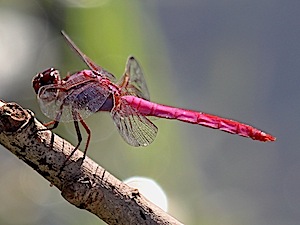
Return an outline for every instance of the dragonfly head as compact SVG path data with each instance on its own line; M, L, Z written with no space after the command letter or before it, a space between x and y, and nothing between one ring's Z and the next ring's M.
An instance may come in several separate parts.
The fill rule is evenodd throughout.
M37 94L40 88L43 86L51 84L58 84L60 81L61 80L60 75L58 70L54 68L50 68L40 73L39 73L33 78L32 83L34 89L36 93Z

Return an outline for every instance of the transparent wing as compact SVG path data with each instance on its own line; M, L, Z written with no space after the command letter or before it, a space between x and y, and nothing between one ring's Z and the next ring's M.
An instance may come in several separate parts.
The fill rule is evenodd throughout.
M132 56L130 56L127 61L125 70L124 74L121 79L120 78L119 84L123 89L124 92L128 95L132 95L148 100L150 100L150 95L147 86L146 81L144 77L143 72L139 64L136 59Z
M110 73L98 65L94 62L79 49L76 45L64 31L61 31L62 35L63 35L67 42L70 46L80 57L86 64L94 73L96 75L103 77L105 77L113 81L115 80L115 79L114 75Z
M103 87L99 86L96 82L89 82L87 83L81 84L72 89L66 90L63 86L55 85L48 85L43 87L39 90L38 97L38 101L41 109L44 114L48 117L56 121L66 122L75 121L86 118L100 109L105 102L110 93L110 92ZM75 115L79 115L82 117L78 117L73 115Z
M141 146L146 146L153 142L156 136L158 129L151 121L144 116L140 114L125 101L122 101L119 107L115 107L111 112L112 117L114 122L117 127L120 134L127 143L131 145L136 147Z

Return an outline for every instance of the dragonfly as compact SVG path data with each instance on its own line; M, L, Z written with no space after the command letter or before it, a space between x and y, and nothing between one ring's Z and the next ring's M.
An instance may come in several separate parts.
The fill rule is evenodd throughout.
M58 70L54 68L50 68L38 74L33 78L32 83L41 111L53 121L43 124L50 130L56 128L60 122L73 122L76 130L78 142L70 156L78 149L82 141L82 136L79 126L79 122L83 127L87 134L87 138L83 156L85 157L91 138L91 131L84 120L91 115L97 112L109 112L122 138L131 146L147 146L152 143L157 134L158 129L148 117L156 117L168 119L173 119L193 124L196 124L249 138L263 142L276 141L275 137L249 125L232 120L209 114L192 110L184 109L151 102L149 93L142 69L137 60L132 56L128 57L123 76L116 82L115 76L97 64L81 51L63 30L61 33L69 45L79 56L85 63L89 69L82 70L69 75L62 79Z

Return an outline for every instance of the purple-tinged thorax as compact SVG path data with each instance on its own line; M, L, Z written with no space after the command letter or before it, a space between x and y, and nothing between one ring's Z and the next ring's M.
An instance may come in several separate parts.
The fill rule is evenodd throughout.
M61 79L58 70L54 68L50 68L38 74L33 78L32 84L36 94L39 94L39 91L42 87L50 85L56 85L62 91L70 92L65 96L64 103L65 105L72 104L78 108L84 107L88 107L90 111L94 112L101 111L111 111L114 105L114 100L113 95L120 92L118 87L114 84L108 79L100 76L96 76L91 70L85 70L79 71L71 75L66 76L65 78ZM97 99L101 99L101 94L108 95L105 100L102 104L97 106L95 100ZM75 89L79 90L73 95L72 93Z
M90 70L82 70L64 78L61 82L63 82L61 83L68 86L68 87L81 85L85 85L85 83L89 81L90 78L92 80L97 79L98 83L100 84L104 82L104 80L108 81L106 82L112 84L108 79L103 78L99 76L95 76L95 74ZM103 104L97 111L111 111L114 105L113 95L112 93L116 91L118 91L115 85L108 87L112 90L109 90L112 92L107 98ZM76 96L79 98L80 98L80 96Z

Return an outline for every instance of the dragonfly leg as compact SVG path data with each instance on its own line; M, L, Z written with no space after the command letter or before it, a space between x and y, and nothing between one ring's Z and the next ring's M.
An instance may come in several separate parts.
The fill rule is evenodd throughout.
M40 129L41 130L37 130L31 135L33 136L37 134L38 132L42 131L46 131L50 130L50 131L58 127L59 121L52 120L54 121L51 121L47 123L43 124L46 128ZM53 125L52 127L47 127L50 126Z
M59 121L61 117L62 113L62 107L61 105L61 109L60 111L57 115L55 119L55 120L43 124L46 128L39 130L36 132L41 131L45 131L50 130L50 131L58 127ZM52 127L48 127L50 126L52 125Z
M74 123L75 129L77 134L78 142L74 149L73 149L71 153L67 158L64 163L64 164L63 168L68 160L69 160L79 147L82 141L82 137L79 127L78 121L74 121Z
M85 158L86 154L90 141L91 135L91 131L87 124L84 122L85 121L81 119L80 122L85 129L88 135L86 144L84 152L83 159Z
M54 121L51 121L47 123L42 124L47 128L44 129L38 131L48 130L52 130L58 127L59 121L58 121L52 120ZM53 125L52 126L52 127L49 126Z
M58 172L58 177L59 177L65 167L66 165L67 167L67 163L69 160L79 147L82 141L82 137L79 127L78 121L74 121L74 123L75 129L77 134L78 142L74 149L73 149L71 153L65 160L61 168L60 169L59 174Z
M67 164L67 163L69 160L79 147L82 141L82 136L80 130L78 121L74 121L74 124L78 139L78 143L77 144L71 153L67 158L63 164L63 165L60 170L58 175L59 177L63 169ZM87 124L80 118L80 122L85 129L88 135L88 136L85 148L84 153L82 160L82 162L85 158L86 154L89 144L91 136L91 132Z
M88 135L86 145L83 153L84 153L82 161L83 159L84 161L86 154L87 150L89 145L91 136L91 132L88 126L80 116L80 120L79 120L82 125L86 131ZM82 137L79 127L78 121L74 121L75 128L77 135L78 139L78 143L70 155L67 159L68 161L70 158L79 147L82 141Z

